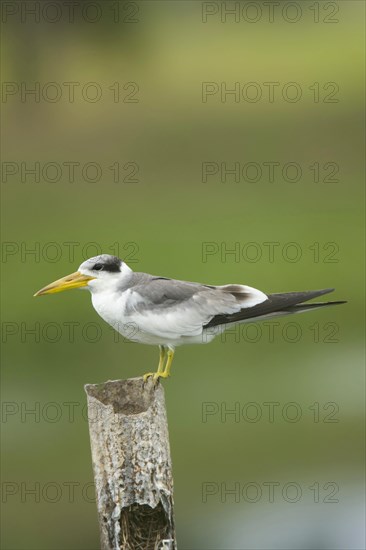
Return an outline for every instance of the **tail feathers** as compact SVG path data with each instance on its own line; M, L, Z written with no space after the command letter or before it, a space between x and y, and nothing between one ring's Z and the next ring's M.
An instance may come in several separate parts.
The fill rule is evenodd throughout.
M321 308L325 306L327 307L347 303L346 301L332 301L328 302L317 302L309 304L299 304L280 310L281 312L294 313L299 313L305 311L309 311L309 310Z
M217 315L211 319L209 323L203 328L209 328L215 326L238 322L242 322L248 319L273 317L279 315L283 315L302 312L327 306L341 304L347 302L343 301L320 302L309 304L302 304L309 300L331 292L335 289L332 288L312 291L281 293L272 294L268 295L268 299L261 303L255 306L241 309L238 313L224 315Z

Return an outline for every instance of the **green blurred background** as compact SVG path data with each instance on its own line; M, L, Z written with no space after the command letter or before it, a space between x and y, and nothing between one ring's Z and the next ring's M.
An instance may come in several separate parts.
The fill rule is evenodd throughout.
M85 403L83 384L140 375L156 366L157 349L118 341L93 310L88 293L72 292L34 300L33 293L47 283L77 269L86 256L117 251L135 270L213 284L244 283L271 292L336 287L334 299L347 299L349 304L279 321L274 342L268 337L268 325L216 339L211 345L177 349L172 378L165 382L175 482L176 520L179 546L183 549L363 549L363 423L364 401L363 352L363 194L364 160L363 66L364 2L302 2L300 20L290 24L298 12L281 1L276 8L274 22L269 22L267 3L251 3L247 11L221 21L222 2L119 2L120 22L114 22L117 2L96 3L103 16L92 24L75 9L75 21L70 23L63 1L60 21L50 22L56 12L51 9L35 23L32 15L6 12L2 24L3 134L3 195L3 367L2 548L9 550L97 549L99 544L96 509L90 488L92 471L87 424L82 413ZM226 83L227 88L255 81L263 93L262 100L251 102L215 94L202 101L202 82ZM263 176L256 182L230 176L222 183L219 173L201 181L204 162L262 166ZM29 87L55 82L64 92L56 102L19 93L22 82ZM304 93L298 102L285 101L280 92L287 82L297 82ZM224 489L244 489L249 481L264 490L261 497L225 494ZM302 176L296 183L282 176L282 167L291 161L300 164ZM99 101L87 101L79 91L90 81L103 93ZM296 483L303 493L296 503L281 496L286 483ZM295 242L302 255L296 262L281 254L289 242ZM49 161L65 168L57 182L52 170L42 174L42 167ZM29 169L38 161L41 168L39 181L21 171L23 162ZM265 162L281 163L274 182L268 181ZM94 161L102 174L93 183L93 166L85 177L81 168ZM323 101L334 88L322 89L327 82L337 83L336 103ZM74 102L69 102L64 82L77 82ZM77 162L74 182L70 182L64 163ZM280 82L270 103L265 82ZM301 413L297 422L288 421L295 408L285 409L291 401ZM277 402L273 423L268 418L268 402ZM271 262L265 242L278 242ZM279 483L271 503L266 483ZM241 410L241 417L219 415L226 409ZM110 166L117 162L121 170L118 183ZM340 168L333 181L323 181L334 167ZM120 82L120 101L115 102L112 89ZM314 82L320 83L319 102L314 101ZM313 163L320 163L319 182L314 177ZM324 502L337 486L336 502ZM225 254L225 248L239 250L239 256ZM123 181L126 175L137 170L132 182ZM208 241L214 254L203 256ZM133 102L122 101L136 89ZM203 10L215 12L203 22ZM202 417L209 405L214 414ZM262 255L252 262L255 249Z

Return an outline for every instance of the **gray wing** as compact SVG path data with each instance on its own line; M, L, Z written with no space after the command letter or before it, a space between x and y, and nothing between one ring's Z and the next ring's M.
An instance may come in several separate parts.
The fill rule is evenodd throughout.
M139 310L153 307L163 309L169 308L175 305L181 304L190 299L195 293L203 292L210 288L215 288L207 285L176 280L163 277L155 277L151 276L137 279L137 283L130 287L131 291L138 293L144 299L139 305Z
M165 337L191 336L202 334L203 326L208 324L216 315L231 314L238 312L244 308L253 306L267 300L267 296L259 290L243 285L235 285L213 286L159 277L147 276L143 274L134 274L137 276L130 287L131 297L127 306L127 313L132 314L139 327L142 331Z

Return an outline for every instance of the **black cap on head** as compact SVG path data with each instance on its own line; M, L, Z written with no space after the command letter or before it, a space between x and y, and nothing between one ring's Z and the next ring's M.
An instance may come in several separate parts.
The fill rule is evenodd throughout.
M111 273L115 272L121 272L121 268L122 262L118 257L109 255L103 255L95 259L96 263L92 267L93 270L98 271L106 271Z

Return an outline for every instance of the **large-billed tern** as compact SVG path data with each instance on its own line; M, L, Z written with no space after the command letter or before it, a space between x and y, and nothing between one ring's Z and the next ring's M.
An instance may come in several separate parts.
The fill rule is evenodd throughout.
M339 301L302 304L313 298L329 293L335 289L268 294L249 286L234 284L216 286L178 280L141 273L135 273L119 258L105 254L87 260L80 265L78 271L60 279L39 290L34 296L55 293L74 288L84 288L90 291L94 308L103 319L122 335L132 341L152 345L160 345L160 357L157 372L144 374L144 381L150 376L156 379L169 377L175 347L183 344L206 343L235 323L251 322L283 315L292 314L345 302Z

